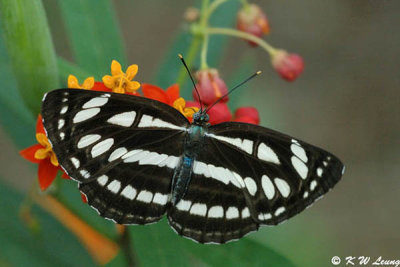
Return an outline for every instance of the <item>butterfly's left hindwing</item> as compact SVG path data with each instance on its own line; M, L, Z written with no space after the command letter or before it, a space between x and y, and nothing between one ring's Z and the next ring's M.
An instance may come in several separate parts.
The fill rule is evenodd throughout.
M194 164L193 178L186 194L182 201L168 213L168 218L172 227L180 234L203 243L224 243L233 239L238 239L247 233L257 229L261 224L275 225L299 213L327 192L340 180L344 167L338 158L323 150L296 139L260 126L244 123L228 122L209 127L206 135L204 148L199 154Z
M165 104L149 99L121 94L72 89L60 89L48 93L43 101L42 112L44 126L54 151L61 166L71 178L78 181L80 190L87 196L89 204L95 208L103 216L119 223L130 224L143 224L157 221L165 214L171 187L171 179L174 169L177 165L183 152L182 146L185 130L189 123L181 113Z

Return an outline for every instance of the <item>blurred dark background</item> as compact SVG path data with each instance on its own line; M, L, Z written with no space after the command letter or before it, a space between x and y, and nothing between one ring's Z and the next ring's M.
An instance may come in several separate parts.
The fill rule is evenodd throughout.
M266 243L301 266L329 266L332 256L381 256L385 259L399 259L400 243L399 221L400 217L400 124L399 120L400 110L400 34L399 1L381 1L349 0L325 1L311 0L307 1L286 0L280 1L257 2L267 14L271 27L271 34L265 38L271 44L302 55L306 65L304 74L294 84L283 81L272 69L268 55L264 50L251 48L242 40L230 39L228 49L224 50L222 60L218 67L222 76L235 81L246 77L233 77L237 69L247 62L254 62L254 69L248 69L248 75L261 68L263 74L232 96L239 105L253 105L260 110L262 125L288 134L323 148L337 155L346 164L346 171L342 181L325 197L311 208L280 226L263 228L249 237ZM179 31L184 28L183 12L191 3L183 0L165 1L132 1L124 0L114 2L129 61L139 65L138 81L151 82L157 70L160 61ZM0 177L13 177L9 182L18 187L27 190L36 176L34 167L18 156L18 151L5 133L0 131L1 152L0 159ZM44 0L57 54L73 61L56 1ZM192 89L182 87L182 91Z

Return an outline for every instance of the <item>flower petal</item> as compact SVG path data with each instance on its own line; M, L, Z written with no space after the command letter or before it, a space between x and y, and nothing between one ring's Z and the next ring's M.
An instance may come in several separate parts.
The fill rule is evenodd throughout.
M126 90L127 92L131 92L135 91L139 89L141 85L139 82L135 81L130 81L126 83Z
M22 150L19 152L22 157L27 160L33 163L39 163L42 161L40 160L35 158L34 156L37 150L41 149L44 147L39 144L36 144L34 145Z
M121 66L119 62L115 60L112 60L111 68L111 72L112 76L114 76L123 74Z
M36 127L36 133L40 133L45 134L44 126L43 125L42 116L39 114L37 118Z
M89 77L83 82L82 87L84 89L92 89L94 85L95 79L94 81L94 77Z
M69 75L68 78L68 83L67 81L68 87L69 88L80 88L78 80L74 75Z
M42 191L46 190L49 187L56 177L59 168L52 165L49 159L45 159L39 163L38 172L39 185Z
M132 65L131 65L127 68L126 72L126 76L128 80L132 80L136 75L138 71L138 65L134 64Z
M154 85L148 84L142 84L142 88L143 96L166 104L170 104L169 102L169 98L166 92L159 87Z
M179 98L180 90L179 86L178 84L174 84L172 85L168 88L167 88L166 92L169 97L170 101L170 103L174 103L175 100Z
M106 87L111 89L113 88L115 84L114 79L115 81L114 77L110 76L111 75L106 75L104 76L103 76L102 80L104 84Z

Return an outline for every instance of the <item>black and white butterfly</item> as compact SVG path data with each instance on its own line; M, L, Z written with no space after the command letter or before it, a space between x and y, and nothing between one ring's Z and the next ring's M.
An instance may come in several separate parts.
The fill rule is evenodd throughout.
M340 179L345 168L337 157L323 150L291 137L257 125L234 122L227 122L211 126L207 124L208 117L203 113L196 113L192 124L177 110L158 101L130 95L73 89L58 89L50 92L44 97L42 111L44 127L61 166L70 177L78 182L79 190L87 196L88 202L102 216L121 224L147 224L156 222L166 215L171 226L178 234L202 243L223 243L239 238L263 225L275 225L299 213L331 189Z

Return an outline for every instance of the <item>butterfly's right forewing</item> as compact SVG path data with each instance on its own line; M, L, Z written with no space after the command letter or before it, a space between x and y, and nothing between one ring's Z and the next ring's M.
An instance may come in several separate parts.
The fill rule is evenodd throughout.
M87 196L89 204L103 216L122 224L144 224L159 220L165 212L171 189L171 180L174 169L179 162L183 150L182 145L186 129L189 123L178 111L162 103L145 98L119 94L84 90L68 89L60 89L48 93L43 101L42 114L45 129L61 166L71 178L78 181L80 190Z

